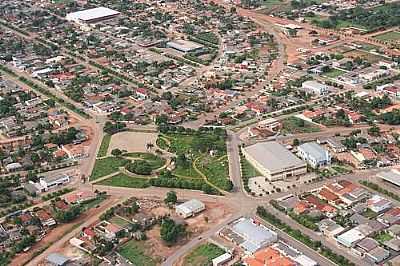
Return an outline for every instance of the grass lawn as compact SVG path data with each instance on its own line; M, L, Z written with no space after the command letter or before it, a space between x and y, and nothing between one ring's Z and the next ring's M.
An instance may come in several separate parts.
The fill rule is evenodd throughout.
M190 150L191 144L192 143L195 136L191 135L177 134L169 134L165 136L163 136L171 142L169 151L171 152L178 153L186 153Z
M396 31L390 31L388 32L374 36L373 38L383 41L398 41L400 38L400 32Z
M202 158L197 161L196 165L203 174L207 176L207 180L216 186L223 190L230 191L232 188L229 177L229 166L227 158L220 160L216 158L207 157L203 156Z
M183 265L188 266L207 266L212 264L212 259L213 259L225 253L225 251L219 247L215 245L210 243L206 243L201 245L197 247L192 251L185 257Z
M108 158L98 159L97 158L94 168L90 177L90 180L95 180L101 177L109 175L118 171L119 167L125 166L129 161L129 160L121 158L113 157L106 157Z
M323 74L323 76L330 78L335 78L347 72L337 69L330 69L329 71Z
M150 254L150 250L147 246L145 241L140 241L130 240L122 246L119 250L119 254L128 260L135 265L140 265L153 266L157 265L157 259L155 254Z
M119 217L115 216L113 216L109 221L109 222L124 228L130 224L131 223Z
M375 235L375 240L379 241L377 242L383 243L388 241L392 239L393 237L388 233L386 232L383 232L379 233L376 237Z
M157 169L161 167L165 164L165 160L162 158L158 156L151 153L126 153L128 154L124 154L124 156L134 158L139 158L147 161L150 165L152 169L153 170Z
M241 156L242 175L242 176L248 178L260 176L262 176L262 174L258 172L258 170L253 167L244 156Z
M107 134L105 134L102 140L101 145L99 149L97 157L103 157L107 155L108 148L111 140L111 135Z
M149 180L144 178L139 178L131 177L127 175L121 173L96 183L98 185L103 185L120 187L141 188L145 188L150 186Z
M194 169L192 165L189 166L191 167L186 168L179 166L174 169L172 173L179 176L189 177L196 178L201 178L200 174L195 170Z
M167 142L164 138L160 137L156 140L156 142L157 146L161 149L166 150L168 150L169 146Z
M320 128L314 125L299 118L293 116L291 117L285 118L282 122L282 133L287 134L310 133L315 132L319 132Z

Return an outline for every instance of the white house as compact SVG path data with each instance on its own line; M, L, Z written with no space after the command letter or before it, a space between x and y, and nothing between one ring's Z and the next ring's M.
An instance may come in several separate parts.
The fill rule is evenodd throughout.
M380 213L391 208L392 206L392 202L378 195L373 195L367 202L368 208L372 210L373 212Z

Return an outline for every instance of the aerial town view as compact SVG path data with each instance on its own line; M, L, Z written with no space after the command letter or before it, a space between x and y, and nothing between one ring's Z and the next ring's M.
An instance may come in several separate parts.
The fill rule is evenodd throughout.
M93 266L97 265L174 266L400 266L400 0L0 0L0 266Z

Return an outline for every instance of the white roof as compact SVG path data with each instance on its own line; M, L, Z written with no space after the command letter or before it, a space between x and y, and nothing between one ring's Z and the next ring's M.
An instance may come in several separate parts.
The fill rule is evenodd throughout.
M294 257L294 261L298 263L299 265L304 266L317 266L318 264L318 263L303 254L304 255L300 255L295 258Z
M212 260L213 265L219 265L221 263L225 263L223 262L227 261L232 258L232 255L229 253L225 253L217 257Z
M345 242L350 244L356 242L365 238L366 236L358 230L356 229L352 229L338 236L337 239Z
M95 8L76 12L67 14L66 18L70 20L78 20L87 21L96 19L120 14L120 12L104 7L97 7L99 8Z
M205 204L200 201L196 199L193 199L186 202L176 206L176 209L178 209L183 212L190 214L191 213L199 210L205 208Z

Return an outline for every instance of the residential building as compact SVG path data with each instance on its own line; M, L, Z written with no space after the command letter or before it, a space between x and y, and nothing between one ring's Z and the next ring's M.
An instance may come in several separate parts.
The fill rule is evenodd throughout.
M298 155L308 163L311 167L316 168L323 166L328 165L331 163L331 157L330 153L321 146L318 144L314 142L308 142L310 143L305 143L300 145L298 148Z
M336 237L337 242L342 245L349 248L354 247L357 242L365 238L366 236L362 233L356 229L352 228L354 229L352 229L341 234Z
M285 180L289 178L298 176L307 173L307 166L305 162L304 162L294 155L282 145L276 142L262 142L264 143L258 143L241 149L246 159L262 174L270 181Z
M368 206L368 208L374 212L379 213L383 212L391 208L393 204L392 203L392 202L376 194L377 195L373 195L367 202Z

